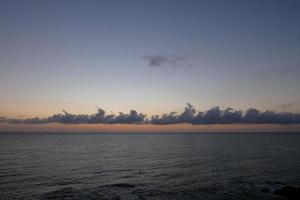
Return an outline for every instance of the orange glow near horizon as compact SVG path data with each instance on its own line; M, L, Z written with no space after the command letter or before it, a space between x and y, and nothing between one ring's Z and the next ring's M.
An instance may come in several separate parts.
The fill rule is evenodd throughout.
M185 124L163 125L149 125L145 124L141 125L127 124L115 124L111 125L105 124L58 124L56 123L31 125L27 124L20 124L16 125L3 123L4 124L0 124L0 132L300 132L300 125L284 125L262 124L256 125L258 124L240 124L218 125L195 125Z

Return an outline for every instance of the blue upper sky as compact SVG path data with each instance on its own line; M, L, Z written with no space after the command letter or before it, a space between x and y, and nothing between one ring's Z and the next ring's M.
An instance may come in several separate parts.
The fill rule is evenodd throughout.
M300 1L278 0L224 1L176 0L144 1L140 0L78 1L26 1L0 0L0 116L42 116L55 113L62 109L77 113L90 113L95 111L94 104L113 112L126 111L133 108L148 114L167 112L172 110L180 111L187 101L204 110L213 106L230 107L244 110L250 107L280 111L300 112Z

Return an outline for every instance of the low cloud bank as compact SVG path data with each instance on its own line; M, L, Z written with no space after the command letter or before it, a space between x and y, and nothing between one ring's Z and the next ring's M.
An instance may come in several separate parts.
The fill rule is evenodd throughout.
M116 116L112 114L110 115L106 115L104 110L100 108L98 108L97 113L91 115L83 114L71 114L63 110L63 114L57 114L50 116L47 118L40 118L38 117L26 119L12 119L0 118L0 122L5 122L13 124L36 124L51 123L74 124L94 124L98 123L103 124L135 124L144 123L145 119L145 115L141 113L138 114L135 110L131 110L128 114L125 114L121 112L117 115Z
M74 124L150 124L161 125L187 123L195 125L200 124L234 124L238 123L243 124L300 124L300 114L288 112L278 113L271 111L264 111L262 112L253 108L248 109L245 113L229 108L222 110L218 107L214 107L204 112L197 111L191 104L187 103L187 105L182 113L178 114L175 112L171 112L167 114L159 115L154 115L149 119L147 119L145 114L132 110L127 115L121 112L117 115L112 115L114 114L106 115L104 109L98 108L97 113L89 115L87 114L71 114L63 110L63 114L57 114L50 116L47 118L39 118L39 117L24 119L13 119L4 117L0 117L0 123L21 124L38 124L51 123Z
M179 123L200 124L233 124L237 123L252 124L295 124L300 123L300 114L294 113L277 113L272 111L268 111L260 112L259 110L252 108L248 109L243 115L243 111L236 111L231 108L229 108L222 110L218 107L214 107L210 109L205 112L197 112L195 108L190 104L188 103L183 113L179 114L172 112L169 114L165 114L161 116L156 115L151 117L151 124L175 124Z

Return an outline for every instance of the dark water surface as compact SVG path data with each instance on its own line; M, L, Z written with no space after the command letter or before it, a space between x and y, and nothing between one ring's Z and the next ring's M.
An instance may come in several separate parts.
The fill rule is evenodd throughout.
M0 199L134 199L274 199L282 199L272 193L276 189L286 185L300 186L300 134L290 134L286 133L278 134L195 134L129 134L121 133L117 134L77 133L0 133Z

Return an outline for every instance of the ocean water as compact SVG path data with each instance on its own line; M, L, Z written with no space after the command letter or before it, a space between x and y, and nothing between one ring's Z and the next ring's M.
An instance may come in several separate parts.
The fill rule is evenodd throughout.
M141 200L146 199L261 199L285 199L273 194L274 190L285 185L300 186L300 134L276 133L262 133L250 134L240 133L232 134L192 133L170 134L148 133L48 133L0 133L0 199L112 199L116 200L123 199Z

